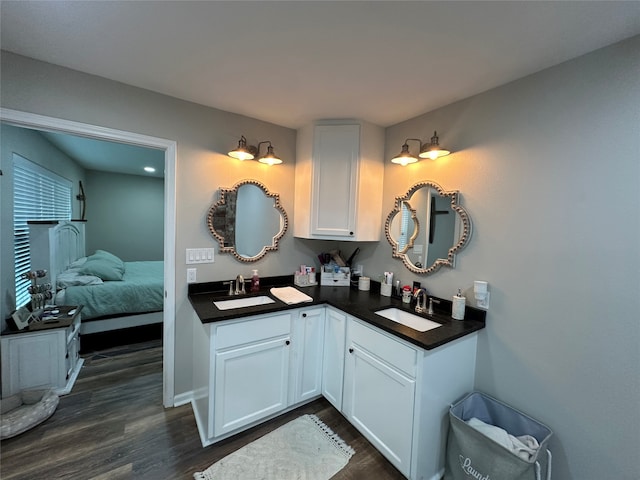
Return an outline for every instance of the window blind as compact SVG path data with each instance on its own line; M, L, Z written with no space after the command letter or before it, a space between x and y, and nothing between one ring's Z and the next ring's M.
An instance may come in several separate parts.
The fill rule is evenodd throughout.
M411 219L410 218L410 212L405 202L401 202L401 216L400 233L400 237L398 241L398 251L402 251L406 247L408 238L408 231L410 227L409 223ZM412 223L411 227L413 232L414 225Z
M22 274L32 269L29 248L29 230L26 222L36 220L71 220L71 201L72 185L70 181L14 153L13 158L13 189L14 205L13 209L14 231L15 287L16 299L16 307L25 305L31 299L27 289L31 281L20 278ZM40 269L45 267L36 265L33 269Z

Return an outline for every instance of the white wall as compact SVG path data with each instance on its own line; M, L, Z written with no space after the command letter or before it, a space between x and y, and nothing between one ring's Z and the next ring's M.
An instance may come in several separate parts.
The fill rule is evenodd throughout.
M475 232L466 249L459 255L456 270L442 270L430 277L411 276L398 261L390 259L391 248L386 241L368 253L368 263L396 272L404 281L419 279L435 295L449 298L458 288L471 289L473 280L488 280L492 292L487 328L480 336L476 387L524 411L553 429L554 479L565 480L637 479L640 438L640 218L640 37L618 44L397 125L387 129L386 159L398 151L405 138L419 136L427 140L437 128L441 142L456 153L435 162L426 160L405 168L387 163L385 173L384 206L386 214L393 208L393 198L420 180L433 180L448 190L461 190L463 204L471 216Z

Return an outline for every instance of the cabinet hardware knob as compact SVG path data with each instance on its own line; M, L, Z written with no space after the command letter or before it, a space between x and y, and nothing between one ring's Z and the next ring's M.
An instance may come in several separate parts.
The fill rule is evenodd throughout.
M304 318L308 317L307 316L307 313L303 313L302 316Z
M349 353L351 353L351 355L354 351L354 349L353 348L349 348Z
M351 235L349 236L353 236L354 234L355 233L351 231L349 234Z
M285 344L288 345L290 345L291 342L288 340L286 340Z

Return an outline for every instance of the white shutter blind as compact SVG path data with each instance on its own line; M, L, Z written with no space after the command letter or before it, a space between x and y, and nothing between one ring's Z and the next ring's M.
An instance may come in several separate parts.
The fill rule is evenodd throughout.
M69 220L71 216L71 196L72 186L70 181L14 153L13 157L14 207L14 244L16 308L25 304L31 299L27 289L31 281L20 278L22 274L31 270L28 221L37 220ZM43 266L33 266L38 269Z

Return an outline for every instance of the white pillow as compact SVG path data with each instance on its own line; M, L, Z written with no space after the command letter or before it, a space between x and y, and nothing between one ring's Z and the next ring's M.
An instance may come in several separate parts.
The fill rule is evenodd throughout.
M76 271L71 271L67 270L56 277L56 284L57 288L64 288L72 286L98 285L103 283L102 279L96 276L90 275L81 274Z
M87 257L85 256L86 257L81 257L73 262L69 265L69 268L76 268L80 267L87 261Z

